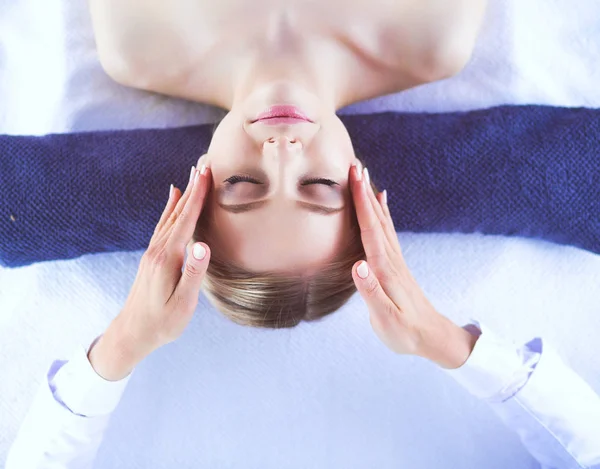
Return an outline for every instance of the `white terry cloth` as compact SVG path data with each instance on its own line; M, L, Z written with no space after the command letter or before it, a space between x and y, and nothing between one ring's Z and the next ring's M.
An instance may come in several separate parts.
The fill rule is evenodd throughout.
M143 361L132 380L98 457L98 467L255 467L300 467L523 468L536 467L515 436L504 428L484 404L474 400L435 367L418 359L395 356L376 340L361 299L355 296L349 305L320 323L304 324L293 330L265 331L240 327L224 319L203 300L184 337ZM577 249L537 241L476 235L400 234L409 266L434 305L459 324L474 316L498 333L522 341L541 334L561 353L564 359L600 393L600 366L595 331L599 331L600 257ZM0 0L0 133L39 134L100 129L180 126L214 121L222 112L205 106L125 88L110 81L98 64L85 0ZM375 112L385 110L434 111L469 110L508 102L600 107L599 2L595 2L492 0L474 56L465 70L454 78L346 108L343 112ZM52 358L68 356L78 342L89 343L119 313L134 279L141 252L89 255L75 260L44 263L16 269L0 269L0 466ZM156 432L155 444L163 446L165 459L143 464L142 440L121 431L140 428ZM177 436L177 417L198 421L198 435ZM195 462L171 460L173 447L199 451Z

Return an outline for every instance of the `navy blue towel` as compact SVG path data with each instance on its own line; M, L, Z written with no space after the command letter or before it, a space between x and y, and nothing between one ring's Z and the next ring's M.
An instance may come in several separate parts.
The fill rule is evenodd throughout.
M574 246L600 253L600 110L538 106L503 106L471 112L435 114L419 113L386 113L343 117L358 155L367 163L372 177L380 188L388 188L390 209L398 231L483 233L536 238ZM41 261L73 258L90 253L145 249L166 202L170 182L184 189L189 173L189 168L208 147L214 125L202 125L184 128L94 132L42 136L0 136L0 263L11 268Z

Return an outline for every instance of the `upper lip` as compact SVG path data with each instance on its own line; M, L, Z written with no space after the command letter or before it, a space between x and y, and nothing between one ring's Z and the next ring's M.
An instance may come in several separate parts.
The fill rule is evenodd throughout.
M269 109L269 110L259 115L255 120L250 122L253 123L261 120L265 120L277 118L290 118L312 122L307 116L302 113L291 107L283 111L275 112L277 111Z

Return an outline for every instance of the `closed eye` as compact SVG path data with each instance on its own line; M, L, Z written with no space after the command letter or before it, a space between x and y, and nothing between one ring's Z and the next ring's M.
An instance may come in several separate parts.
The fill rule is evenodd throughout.
M244 175L235 175L226 179L224 182L233 185L242 182L246 182L259 185L265 184L260 181L250 176ZM338 183L332 180L324 178L309 178L301 181L301 186L306 186L316 184L321 184L329 186L339 185Z
M301 182L301 185L304 186L314 184L323 184L329 186L339 185L338 183L329 179L323 178L309 178L311 179L306 179Z
M252 177L245 175L235 175L228 178L223 182L225 182L231 185L233 185L242 182L246 182L259 185L262 185L263 183L256 179Z

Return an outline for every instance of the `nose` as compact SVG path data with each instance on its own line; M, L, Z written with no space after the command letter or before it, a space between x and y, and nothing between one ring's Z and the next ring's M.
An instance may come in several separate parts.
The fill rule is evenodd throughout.
M300 150L304 147L300 139L286 135L279 135L277 136L272 136L266 139L263 143L263 149L267 150L272 148L281 151L287 151L285 150L294 151Z

